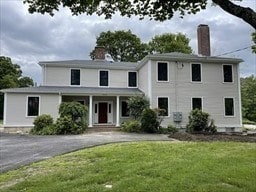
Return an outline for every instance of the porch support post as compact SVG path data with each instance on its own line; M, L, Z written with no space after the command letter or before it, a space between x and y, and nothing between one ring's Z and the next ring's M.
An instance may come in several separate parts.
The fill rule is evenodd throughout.
M92 118L93 112L92 108L93 104L92 106L93 102L93 98L91 94L89 97L89 127L92 127L92 122L93 116Z
M120 96L117 96L116 101L116 127L120 127L120 114L119 116L120 112Z

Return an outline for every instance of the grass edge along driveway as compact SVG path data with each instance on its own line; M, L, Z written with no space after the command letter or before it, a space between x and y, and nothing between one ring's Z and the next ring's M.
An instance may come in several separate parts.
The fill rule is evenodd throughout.
M64 191L77 192L88 191L92 192L101 191L121 191L130 192L139 191L152 192L159 191L163 192L178 191L194 191L198 192L203 191L233 192L252 191L256 191L256 180L255 176L256 172L256 143L224 142L162 142L140 142L111 144L90 148L59 156L11 171L0 175L0 191L16 191L59 192Z

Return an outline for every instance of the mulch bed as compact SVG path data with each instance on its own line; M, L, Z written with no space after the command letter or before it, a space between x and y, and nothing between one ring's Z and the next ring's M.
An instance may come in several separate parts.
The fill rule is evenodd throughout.
M241 133L223 133L207 134L199 133L195 134L185 133L178 132L178 133L171 134L167 137L172 138L182 141L220 141L224 141L243 142L251 142L256 143L256 134L250 134L246 135Z

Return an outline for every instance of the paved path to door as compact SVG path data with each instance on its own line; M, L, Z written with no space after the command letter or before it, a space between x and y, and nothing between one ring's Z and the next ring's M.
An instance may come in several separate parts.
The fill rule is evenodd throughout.
M28 164L45 159L50 158L54 156L66 153L80 149L94 146L117 142L138 141L147 141L145 140L160 141L165 140L170 141L174 141L166 136L168 135L150 134L138 134L118 132L96 132L82 135L60 136L36 136L30 135L10 134L0 133L0 173L5 172L9 170L15 169Z

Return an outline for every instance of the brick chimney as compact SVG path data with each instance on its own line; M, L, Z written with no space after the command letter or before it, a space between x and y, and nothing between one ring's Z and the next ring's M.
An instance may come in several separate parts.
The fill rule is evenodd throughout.
M106 52L104 47L102 46L96 46L94 50L94 60L105 60L105 56Z
M210 42L210 35L209 26L204 24L200 24L197 29L198 46L198 54L201 55L205 56L209 56L211 55L210 51L211 53Z

